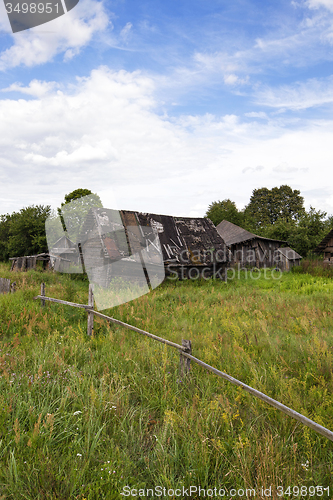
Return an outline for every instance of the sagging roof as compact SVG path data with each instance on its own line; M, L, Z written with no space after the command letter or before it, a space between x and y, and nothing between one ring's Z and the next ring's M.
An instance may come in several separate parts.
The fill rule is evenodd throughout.
M283 240L278 240L267 238L260 236L254 234L228 221L223 220L216 228L222 238L225 242L227 246L231 246L231 245L248 241L254 239L258 239L268 241L277 242L281 244L287 244L287 242Z
M58 255L66 253L76 253L78 250L76 245L75 245L66 235L61 237L54 243L50 252L50 254L54 255Z
M324 252L325 248L326 248L328 243L333 237L333 228L324 238L314 250L314 252L319 253L320 253Z
M283 247L285 248L280 248L276 250L283 255L283 256L289 260L297 260L302 259L301 255L300 255L295 251L289 247Z
M119 211L102 208L91 208L82 229L80 238L83 246L90 231L95 230L98 234L105 258L115 259L128 256L128 246L124 237L119 236L124 233L116 229L124 227L131 240L131 246L134 251L142 250L142 237L144 232L145 240L149 239L149 234L159 238L164 264L183 265L191 264L200 265L207 265L217 262L228 262L227 251L225 243L210 219L204 218L177 217L123 210ZM217 259L215 252L219 252Z

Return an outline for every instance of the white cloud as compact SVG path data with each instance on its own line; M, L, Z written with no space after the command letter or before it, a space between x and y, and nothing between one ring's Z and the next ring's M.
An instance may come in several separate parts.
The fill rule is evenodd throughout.
M310 169L306 168L299 168L290 166L287 162L281 162L281 163L274 167L273 167L272 171L275 172L285 174L289 174L297 172L301 172L306 173Z
M333 77L329 77L324 79L310 79L304 82L298 82L290 85L286 85L275 88L271 87L262 88L261 90L257 90L255 94L255 101L258 104L275 108L280 108L297 110L310 108L333 103Z
M242 170L242 173L248 173L246 172L252 173L256 172L260 172L265 169L264 168L262 165L259 165L255 167L247 167Z
M0 99L0 201L0 213L9 212L34 203L51 204L58 207L66 193L81 187L100 193L107 207L111 189L115 191L121 208L184 215L205 213L203 207L218 199L231 198L241 205L247 204L252 191L258 184L270 187L288 182L296 189L323 189L331 175L333 120L304 121L299 129L294 125L289 131L280 118L262 122L248 119L244 122L235 114L217 116L212 114L184 116L170 119L157 113L160 102L156 99L157 81L139 72L114 71L102 66L85 78L78 78L76 85L53 87L44 82L39 82L40 89L48 89L34 99ZM327 188L329 192L323 203L331 204L333 189ZM275 169L284 162L295 170ZM34 86L32 82L24 88L29 92ZM23 90L18 82L17 88Z
M1 90L3 92L18 92L40 98L51 91L55 88L60 86L55 82L44 82L37 80L32 80L29 85L25 87L20 84L16 83L13 84L8 87Z
M268 117L266 113L264 112L247 112L249 113L245 113L245 117L246 116L250 118L258 118L267 119Z
M121 31L120 33L120 37L124 40L127 40L130 34L131 30L133 26L129 21Z
M333 0L308 0L307 3L308 7L313 9L317 9L321 7L323 7L333 12Z
M21 32L17 33L13 36L14 44L9 48L0 53L0 70L4 71L6 69L22 65L29 67L45 63L52 60L58 53L64 53L64 60L67 61L80 52L81 48L87 45L95 34L105 30L109 23L108 18L102 3L94 0L82 0L76 7L66 14L46 24Z

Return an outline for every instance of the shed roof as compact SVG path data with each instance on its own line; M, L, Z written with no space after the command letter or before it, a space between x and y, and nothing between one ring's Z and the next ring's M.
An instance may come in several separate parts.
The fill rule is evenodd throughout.
M271 241L280 243L287 244L287 242L283 240L278 240L267 238L260 236L254 234L228 221L223 220L216 228L219 233L225 242L228 247L234 244L243 242L248 241L254 239L258 239L267 241Z
M92 208L88 214L81 232L81 239L82 245L93 228L99 228L100 241L106 257L109 252L105 245L105 238L110 232L110 237L114 238L114 232L119 225L124 225L127 233L131 235L131 246L137 246L136 251L143 249L140 240L141 228L144 229L146 238L149 238L149 234L158 235L161 247L164 263L169 262L178 265L188 264L207 265L216 261L225 263L228 259L225 242L209 218L178 217L122 210L118 212L102 208ZM123 249L119 241L115 242L120 253L126 255L125 245ZM216 256L217 251L221 252Z
M319 244L314 250L315 251L313 252L320 253L324 252L325 248L326 248L327 244L333 236L333 228L323 239Z
M286 248L279 248L278 251L280 253L289 260L295 260L302 259L301 255L300 255L295 251L289 247L284 247Z

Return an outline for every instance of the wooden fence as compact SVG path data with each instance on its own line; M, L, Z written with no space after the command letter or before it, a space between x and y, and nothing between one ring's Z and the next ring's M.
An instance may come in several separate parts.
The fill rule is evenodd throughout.
M10 279L2 278L0 278L0 294L9 293L11 293L15 292L16 286L16 282L11 283Z
M94 310L93 287L89 284L89 289L88 304L79 304L45 296L45 284L41 283L41 294L33 298L40 299L43 307L45 306L45 301L49 301L84 309L88 312L87 335L92 335L94 316L100 317L108 321L122 326L126 328L142 334L167 345L178 349L180 353L180 370L183 377L189 372L191 360L207 370L239 387L286 414L292 417L332 441L333 441L333 432L292 409L273 399L261 392L249 386L227 374L211 366L192 355L191 341L183 339L181 345L155 335Z

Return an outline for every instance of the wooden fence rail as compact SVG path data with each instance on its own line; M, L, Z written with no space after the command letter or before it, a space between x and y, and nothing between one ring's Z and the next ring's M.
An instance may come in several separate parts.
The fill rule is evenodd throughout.
M176 348L180 351L180 367L181 377L189 373L191 360L211 372L235 385L239 386L247 392L257 397L263 401L295 419L332 441L333 441L333 432L301 414L273 399L261 392L249 386L229 375L215 368L192 355L191 341L182 339L182 346L175 343L113 318L103 314L93 309L93 292L92 285L89 285L89 294L88 305L74 303L48 297L45 296L45 284L41 285L41 294L33 298L36 299L41 299L42 305L45 305L45 301L49 301L86 309L88 313L88 335L92 335L93 319L94 314L108 321L122 326L126 328L149 337L155 340L170 346Z

